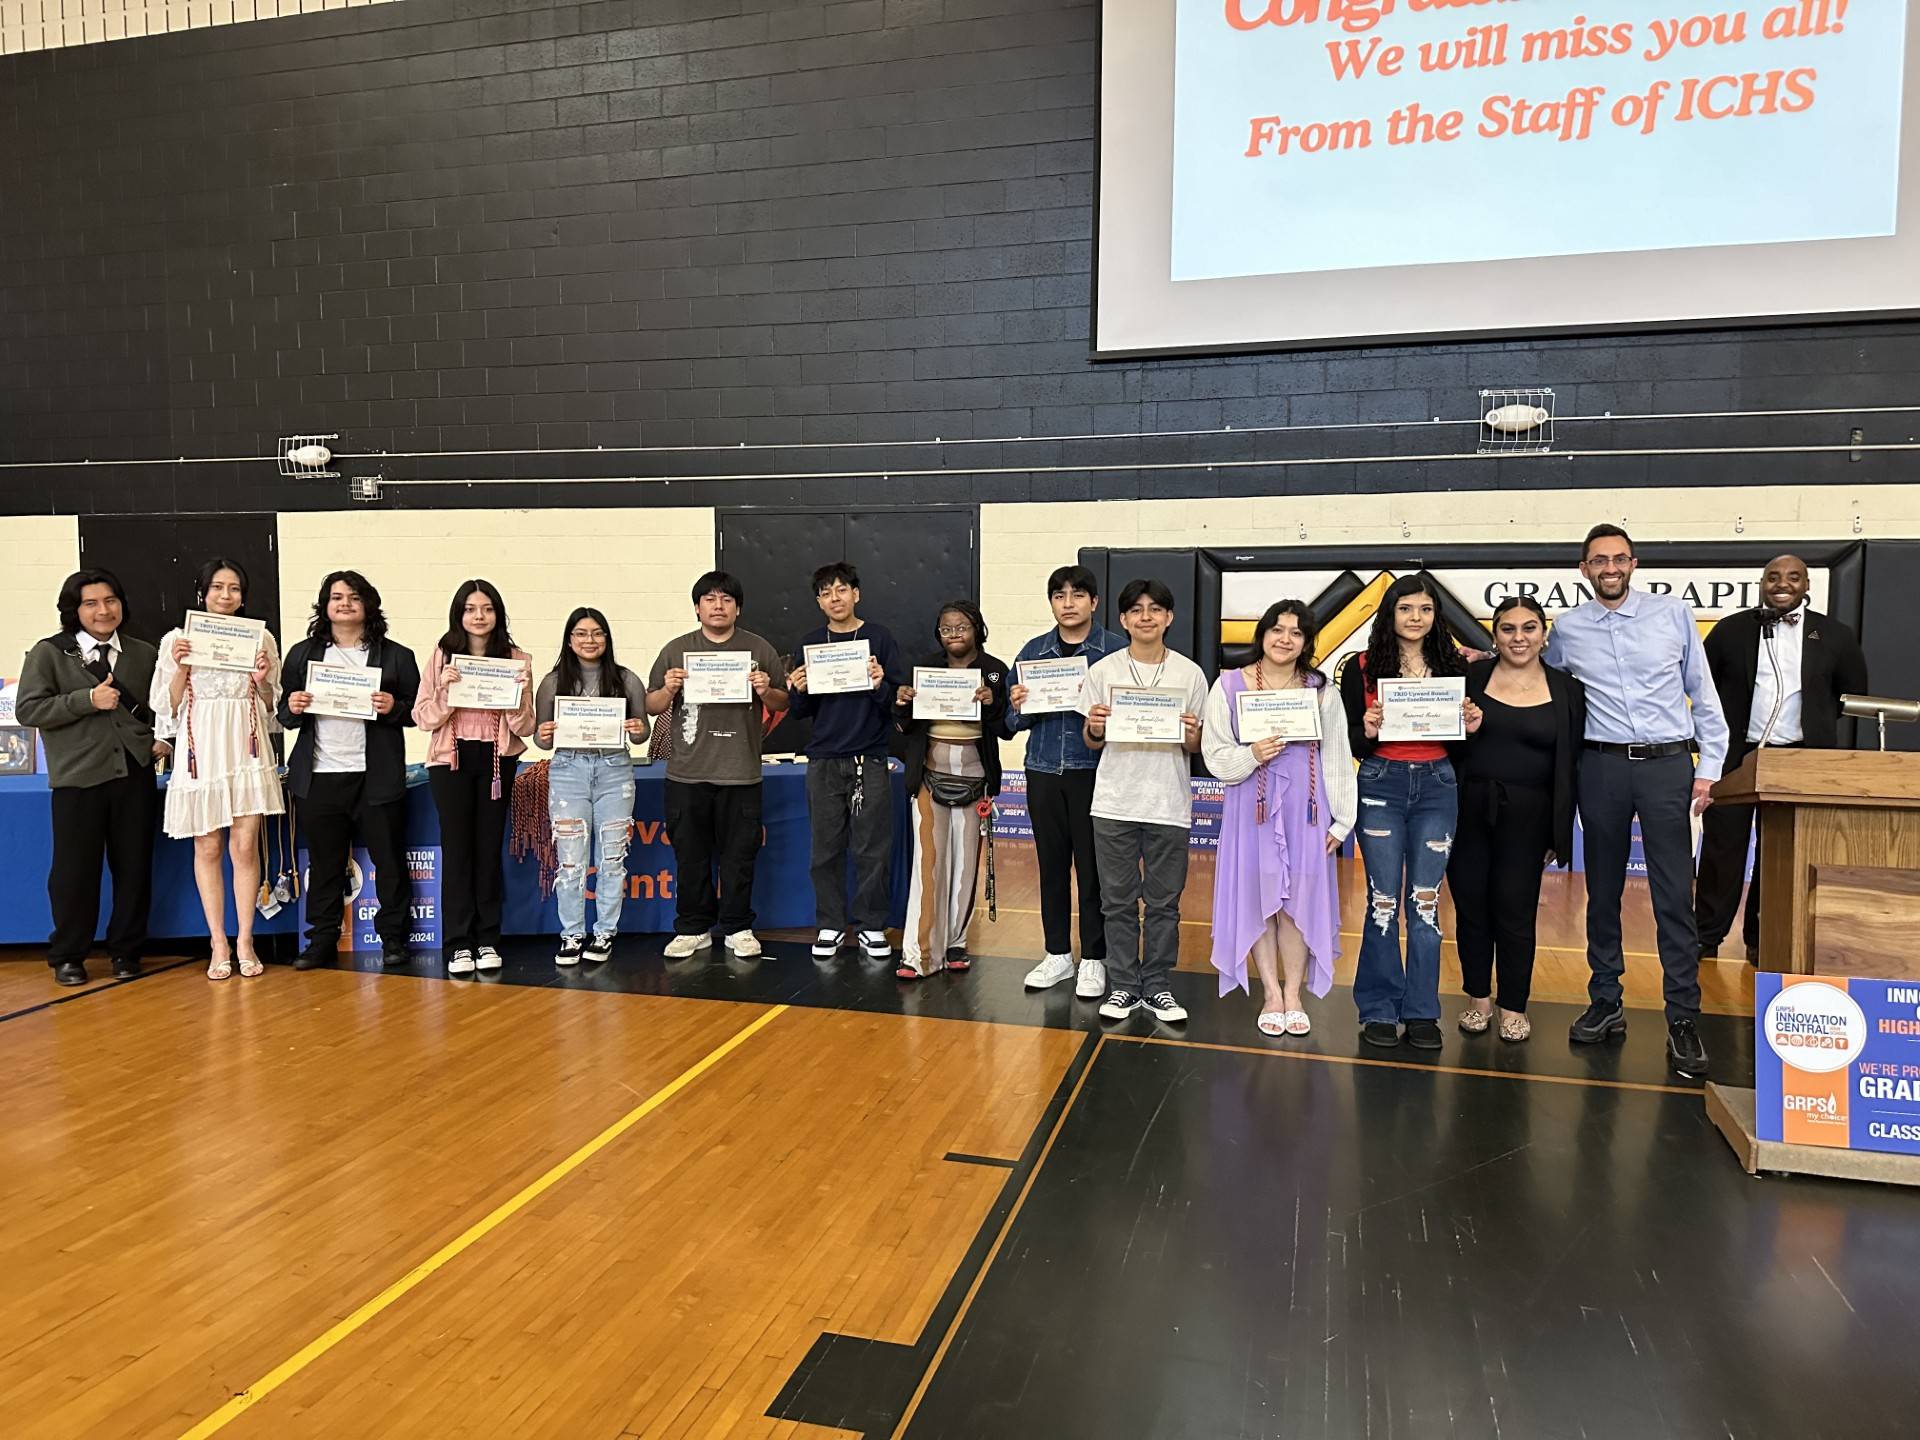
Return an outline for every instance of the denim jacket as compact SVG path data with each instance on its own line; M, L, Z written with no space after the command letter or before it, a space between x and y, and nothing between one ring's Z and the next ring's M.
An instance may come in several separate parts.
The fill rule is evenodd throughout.
M1043 714L1030 720L1009 707L1003 726L1009 739L1023 729L1029 731L1023 769L1057 775L1072 770L1095 770L1100 756L1086 746L1082 737L1083 716L1073 712ZM1078 653L1085 656L1090 666L1099 659L1126 646L1126 640L1096 623L1080 646ZM1015 662L1063 657L1057 627L1029 641L1021 650ZM1017 674L1009 678L1017 683Z

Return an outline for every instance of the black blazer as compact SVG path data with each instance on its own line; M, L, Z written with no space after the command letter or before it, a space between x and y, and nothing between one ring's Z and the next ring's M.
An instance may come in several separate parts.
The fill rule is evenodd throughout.
M1571 868L1577 769L1584 746L1584 731L1587 707L1584 684L1566 671L1543 663L1556 723L1552 810L1552 848L1558 864ZM1470 662L1467 671L1466 696L1478 706L1483 700L1498 660L1489 659ZM1474 780L1473 759L1476 737L1455 746L1453 760L1464 786ZM1463 795L1462 805L1475 802Z
M985 773L986 796L998 796L1002 781L1000 746L1001 724L1008 710L1009 670L1004 662L982 650L976 660L984 683L992 690L992 698L982 705L981 723L983 734L976 747ZM910 704L896 715L896 725L902 737L898 751L905 765L906 792L910 797L918 793L924 779L931 721L912 719ZM949 661L943 650L915 662L922 667L944 667Z
M365 803L387 804L404 798L406 789L404 728L413 725L412 714L420 682L416 659L408 648L390 639L369 645L368 665L381 670L381 689L394 698L390 712L367 724ZM323 659L327 647L303 638L285 656L277 715L283 727L298 730L298 737L288 761L288 790L302 799L309 793L313 772L314 728L288 709L288 695L305 689L307 664L313 659Z
M1869 684L1866 663L1856 635L1847 625L1807 608L1799 622L1804 628L1801 682L1803 743L1810 748L1838 748L1839 696L1848 693L1867 693ZM1759 610L1747 610L1721 620L1707 635L1703 645L1731 735L1726 765L1729 771L1756 747L1746 739L1759 664L1763 629Z

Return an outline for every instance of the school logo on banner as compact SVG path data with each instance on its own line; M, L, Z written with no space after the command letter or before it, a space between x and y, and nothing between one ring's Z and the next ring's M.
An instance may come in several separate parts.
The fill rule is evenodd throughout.
M1760 1138L1804 1145L1920 1154L1920 984L1844 977L1795 976L1766 973L1756 976L1756 1115Z

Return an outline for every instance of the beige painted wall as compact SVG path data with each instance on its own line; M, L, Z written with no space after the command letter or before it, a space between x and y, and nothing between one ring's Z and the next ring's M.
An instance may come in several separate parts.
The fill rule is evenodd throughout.
M71 516L0 516L0 676L17 677L26 649L58 628L56 600L61 582L79 566L78 520Z
M321 578L335 568L359 569L380 592L392 635L414 650L423 668L447 624L449 602L457 586L468 578L486 578L502 590L516 640L534 657L536 680L559 652L561 626L575 605L590 604L607 614L620 663L644 675L661 645L693 626L690 586L713 563L715 518L711 508L611 510L396 511L360 510L279 516L283 645L304 634ZM410 758L424 758L424 738L410 736Z

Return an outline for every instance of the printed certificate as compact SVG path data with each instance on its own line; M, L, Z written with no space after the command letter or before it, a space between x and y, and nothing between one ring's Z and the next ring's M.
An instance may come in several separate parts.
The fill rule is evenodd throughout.
M688 652L683 655L683 668L688 672L681 693L684 703L691 705L747 703L754 698L750 678L753 667L751 651Z
M1246 690L1237 695L1236 706L1237 733L1241 743L1250 745L1263 739L1276 738L1288 741L1317 741L1321 739L1319 692L1308 689L1285 689L1268 691Z
M817 695L871 692L873 685L868 672L871 655L870 642L863 640L827 643L805 646L804 657L808 693Z
M312 697L306 715L369 721L376 719L372 698L380 689L381 671L377 668L321 662L308 662L306 689Z
M1180 743L1184 741L1183 717L1186 695L1181 689L1150 687L1113 687L1109 694L1110 713L1104 738L1109 742L1162 743Z
M450 662L459 673L459 679L449 688L448 701L459 708L510 711L519 707L523 686L521 664L518 660L455 655Z
M607 749L626 748L627 701L623 695L609 698L592 697L555 696L554 749Z
M982 707L974 695L982 683L982 673L978 668L968 669L945 667L916 667L913 673L914 694L912 712L914 719L978 721Z
M1457 741L1465 739L1463 710L1465 677L1442 677L1421 679L1382 679L1376 687L1383 713L1379 741Z
M1019 683L1027 688L1028 694L1020 713L1026 716L1077 711L1088 673L1088 661L1084 655L1070 657L1019 661L1016 666Z
M191 646L185 663L194 668L252 672L258 656L265 647L266 623L262 620L233 616L219 616L204 612L187 612L183 631Z

